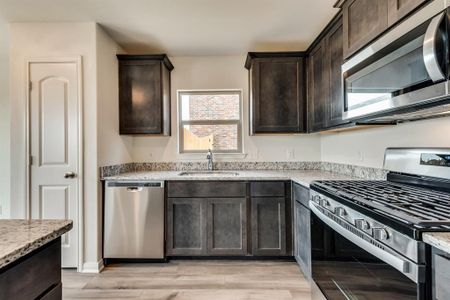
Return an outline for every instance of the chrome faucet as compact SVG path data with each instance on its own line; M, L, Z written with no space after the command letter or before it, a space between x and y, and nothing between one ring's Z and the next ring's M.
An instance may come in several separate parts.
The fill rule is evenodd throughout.
M208 163L208 169L209 171L213 171L213 155L211 149L208 149L207 155L206 159L207 157Z

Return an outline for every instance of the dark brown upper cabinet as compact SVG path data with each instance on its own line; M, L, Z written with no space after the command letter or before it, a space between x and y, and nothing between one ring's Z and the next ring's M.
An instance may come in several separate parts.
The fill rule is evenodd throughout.
M388 0L388 25L391 26L404 17L429 0Z
M327 64L328 72L325 73L328 77L329 95L329 100L327 120L327 127L335 127L349 122L342 119L344 108L343 88L341 67L344 61L343 52L343 29L342 18L338 18L335 24L331 27L330 31L326 34Z
M343 5L343 28L344 34L343 43L343 49L345 58L349 57L371 41L388 28L388 0L348 0Z
M305 113L306 95L305 72L305 52L282 52L260 53L251 52L248 55L245 66L249 71L250 97L250 134L257 134L288 133L300 133L305 132Z
M308 132L316 132L331 129L349 122L342 119L343 109L344 104L341 67L343 63L343 31L342 18L339 14L329 25L314 43L308 51L307 66L308 100Z
M119 62L119 108L120 134L146 134L170 136L171 132L170 113L170 73L174 68L167 56L163 55L117 55Z
M326 62L326 40L321 40L309 53L307 66L308 102L308 131L313 132L319 131L326 128L326 124L327 108L329 100L328 97L328 75L327 77L328 69Z
M343 21L343 43L344 58L348 58L367 45L385 31L406 16L430 0L348 0L342 3Z

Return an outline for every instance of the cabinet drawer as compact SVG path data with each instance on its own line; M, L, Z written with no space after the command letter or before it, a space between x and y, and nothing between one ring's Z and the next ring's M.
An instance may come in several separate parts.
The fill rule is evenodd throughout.
M298 202L307 207L309 207L309 189L298 184L294 184L293 191L294 196L294 200Z
M201 182L197 181L175 181L173 182L168 182L168 197L173 198L186 198L195 197L199 198L210 197L246 197L246 186L245 182L230 182L208 181Z
M285 182L252 182L250 185L251 196L254 197L277 197L275 196L284 197L285 195Z
M61 283L61 240L59 238L54 241L31 253L23 260L12 266L8 266L0 271L0 299L35 299L51 287Z

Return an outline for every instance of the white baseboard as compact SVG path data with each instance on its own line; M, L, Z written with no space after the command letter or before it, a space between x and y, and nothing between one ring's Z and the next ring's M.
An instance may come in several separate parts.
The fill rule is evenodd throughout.
M103 259L97 262L87 262L83 263L82 270L79 272L84 273L100 273L104 268L104 266Z

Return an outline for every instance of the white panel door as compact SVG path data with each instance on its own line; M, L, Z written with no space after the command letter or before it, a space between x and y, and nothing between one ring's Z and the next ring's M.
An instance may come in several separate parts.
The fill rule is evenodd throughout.
M29 64L30 92L29 104L30 110L30 176L31 218L36 219L71 219L74 223L73 229L62 237L62 267L76 267L78 259L78 192L79 178L78 174L79 144L78 134L79 130L79 96L78 67L77 62L35 62Z

